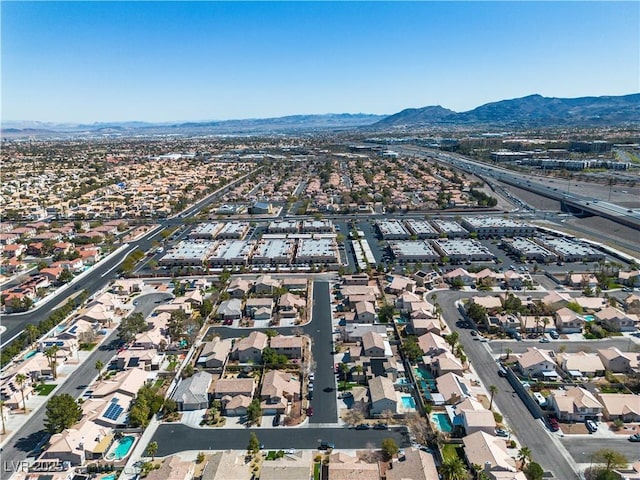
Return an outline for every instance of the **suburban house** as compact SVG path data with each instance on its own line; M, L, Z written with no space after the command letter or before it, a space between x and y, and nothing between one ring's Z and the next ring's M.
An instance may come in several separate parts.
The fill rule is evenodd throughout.
M558 365L571 376L587 376L591 377L604 375L605 368L600 357L596 354L592 354L581 351L576 353L561 353L557 354Z
M507 450L505 440L482 431L477 432L466 436L462 439L467 460L470 465L478 465L485 466L485 470L494 471L516 472L515 460L511 456Z
M389 293L394 294L399 294L405 291L413 292L416 286L416 282L409 278L401 276L394 275L390 283L386 286L385 290Z
M595 313L596 322L597 321L610 330L615 331L632 331L636 330L636 324L638 320L637 315L628 315L618 309L611 307L607 307Z
M608 421L613 421L617 419L621 419L625 422L631 422L635 423L640 422L640 396L636 394L604 393L598 393L597 398L603 406L603 418Z
M472 396L471 390L471 386L468 380L461 376L454 373L448 373L436 378L436 384L438 392L442 395L445 403L448 404L456 404L463 399L468 398Z
M226 320L238 320L242 318L242 300L238 298L232 298L228 300L222 301L218 307L217 311L217 315L219 319Z
M280 281L271 277L270 275L261 275L256 281L253 287L254 292L257 294L273 294L274 290L280 289L282 285Z
M263 376L261 392L260 397L263 414L267 415L279 413L283 414L288 412L289 402L300 399L301 393L301 385L299 380L294 377L291 373L275 370L271 370Z
M214 399L222 399L226 396L233 397L241 395L252 398L255 391L255 383L253 378L232 378L228 379L221 379L217 380L214 386Z
M485 409L480 402L470 397L455 406L456 416L460 419L466 435L470 435L479 431L482 431L491 435L495 434L496 423L492 411Z
M404 449L404 459L392 462L390 468L386 472L386 480L430 480L439 478L439 476L433 455L412 447ZM355 478L361 479L361 476L350 476L347 480Z
M164 357L164 354L159 354L155 348L147 349L129 348L118 353L116 361L117 368L120 370L125 370L133 368L141 368L146 371L159 370L160 365Z
M518 357L517 364L518 368L523 375L527 375L536 376L544 374L546 372L555 372L556 361L550 356L550 351L534 348L528 348L526 352L522 354Z
M303 337L294 335L290 336L282 335L278 335L270 339L270 346L276 353L286 355L290 359L301 359L302 357L304 342Z
M603 409L603 405L587 390L580 387L571 387L565 390L555 390L547 399L550 408L556 415L558 419L565 421L584 421L588 419L599 420L602 415Z
M201 371L181 381L172 395L173 400L175 400L180 411L188 411L208 408L210 398L209 391L213 378L211 374L205 371Z
M267 320L271 319L273 312L273 298L250 298L246 300L245 307L245 312L246 316L252 318L256 320Z
M569 308L563 307L555 312L555 325L558 330L563 333L581 333L585 324L585 319Z
M369 463L357 457L349 455L345 453L334 453L330 455L328 467L328 478L332 480L352 480L357 478L359 480L380 480L379 467L377 463ZM388 469L387 473L391 472Z
M249 334L249 336L236 341L232 350L232 358L236 359L241 363L248 363L250 362L257 363L261 362L263 349L267 347L268 341L267 335L259 331L254 331Z
M159 469L153 470L146 476L146 480L163 480L167 479L176 480L189 480L193 479L195 471L195 464L190 461L184 461L178 455L173 455L163 461Z
M305 300L301 297L297 295L290 293L286 293L283 295L281 295L278 301L278 311L281 317L288 318L295 318L299 313L306 305Z
M81 465L87 460L101 458L110 445L113 438L110 428L100 426L90 421L84 421L71 428L63 430L61 433L55 434L49 439L49 446L40 458L41 460L54 459L60 462L68 461L72 465L77 466Z
M443 337L434 333L430 332L425 334L418 337L418 342L422 351L424 355L431 356L436 356L440 354L450 350L450 347Z
M395 390L392 380L383 376L373 377L369 382L369 391L371 404L370 413L372 416L379 415L388 410L396 414L398 405L398 396Z
M598 354L605 368L614 373L625 373L627 374L640 371L640 355L636 352L622 352L616 347L611 347L606 349L599 349Z
M306 479L312 477L313 465L313 452L306 450L296 450L296 452L288 454L284 457L269 461L263 463L260 469L260 480L273 480Z
M629 272L621 271L618 272L618 282L630 287L640 287L640 270L627 271Z
M368 332L362 336L362 356L371 357L385 357L385 344L383 336L375 332Z
M229 396L231 395L226 395L221 398L222 405L225 415L230 416L242 416L247 415L247 411L252 401L251 397L243 395Z
M242 278L237 277L232 279L226 290L232 298L236 298L240 299L248 295L252 287L252 285L249 281Z
M226 363L232 348L232 343L231 339L221 339L220 337L216 337L212 340L204 343L203 347L197 360L197 364L211 369L222 370Z
M424 364L428 367L436 378L447 373L455 373L459 375L463 374L465 367L459 359L452 353L448 349L442 353L431 357L424 356L423 359Z
M457 268L452 271L448 272L443 275L443 278L447 283L452 284L458 283L465 286L474 286L476 283L476 275L468 272L466 269L461 268Z
M372 302L364 301L355 304L356 321L360 323L373 323L376 321L377 317L374 304Z
M148 381L149 373L140 368L133 368L115 374L108 379L100 381L94 388L92 398L102 398L110 396L114 394L122 394L134 398L140 389Z

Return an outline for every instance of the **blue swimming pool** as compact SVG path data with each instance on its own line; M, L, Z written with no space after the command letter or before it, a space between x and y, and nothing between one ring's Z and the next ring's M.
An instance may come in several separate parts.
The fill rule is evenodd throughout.
M34 356L37 352L38 351L34 350L26 354L24 357L25 360L30 358Z
M586 322L590 322L594 321L595 317L592 315L583 315L583 317Z
M443 432L448 433L452 431L452 425L447 414L445 413L431 413L430 415L431 419L434 423L436 425L437 429Z
M402 396L401 399L404 408L406 409L411 408L415 409L416 407L415 401L413 397L409 395L407 396Z
M99 480L116 480L117 476L117 474L110 474L110 475L103 477Z
M107 460L120 460L124 458L128 455L130 450L132 446L135 441L135 437L131 436L125 436L120 439L115 441L109 452L106 457Z

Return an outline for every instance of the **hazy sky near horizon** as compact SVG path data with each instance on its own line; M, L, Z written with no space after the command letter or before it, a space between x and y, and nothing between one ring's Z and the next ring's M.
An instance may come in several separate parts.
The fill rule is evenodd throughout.
M630 94L640 91L640 2L620 2L364 2L22 2L2 1L1 67L2 120L32 120L62 122L149 121L153 122L271 117L295 114L358 112L389 114L411 107L439 105L461 112L488 102L538 93L545 96L568 97Z

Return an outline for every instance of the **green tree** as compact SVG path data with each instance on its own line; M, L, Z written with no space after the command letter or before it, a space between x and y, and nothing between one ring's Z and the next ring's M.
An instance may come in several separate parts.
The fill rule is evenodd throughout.
M402 345L402 349L404 353L410 361L414 362L418 360L423 356L423 352L419 344L414 336L410 336L404 341Z
M74 277L72 272L68 269L64 268L58 277L58 281L62 283L67 283L71 281Z
M381 307L378 313L378 317L380 322L383 323L387 323L393 319L394 312L394 308L392 305L386 304L382 307Z
M442 463L441 468L441 473L443 476L444 480L465 480L467 477L467 469L463 461L458 456L446 458Z
M55 380L57 377L57 354L60 348L56 345L53 345L45 350L44 354L47 359L48 364L54 378Z
M153 461L158 449L158 443L154 441L148 444L146 449L146 453L147 455L152 457L152 461Z
M490 409L491 411L494 398L495 392L496 394L498 390L497 386L493 385L490 385L489 388L490 394L491 394L490 398L490 402L489 411Z
M72 396L68 394L54 395L47 403L46 408L46 417L44 423L46 430L51 434L59 433L66 429L71 427L82 418L82 410L80 406Z
M18 385L19 388L21 393L23 404L23 409L26 413L26 404L24 394L25 385L27 378L26 374L20 373L16 375L15 380Z
M391 458L399 452L399 448L396 442L393 438L386 438L382 440L381 446L384 457L387 461L392 459Z
M97 360L95 364L95 368L98 372L98 379L101 380L102 380L102 370L104 367L104 362L100 360Z
M458 342L459 336L459 332L455 331L450 334L445 336L444 338L447 343L454 349L457 342Z
M593 454L594 461L603 464L605 471L609 472L615 469L621 468L626 466L629 462L628 458L622 454L615 450L606 448L597 451Z
M247 448L247 452L251 454L254 454L260 451L260 443L258 438L255 432L250 432L250 436L249 441Z
M531 459L531 451L528 447L524 446L519 449L518 454L518 459L521 463L522 464L522 468L523 470L525 466Z
M544 476L544 471L539 464L535 462L530 462L523 470L527 479L528 480L542 480Z
M283 354L278 354L273 348L267 347L263 349L262 358L264 365L271 366L278 368L287 364L288 360L287 356Z
M262 409L261 411L260 403L258 399L254 398L247 409L247 415L249 424L255 424L259 421L262 414Z
M31 345L35 343L38 339L40 336L40 332L38 328L34 325L30 324L25 327L25 332L27 336L29 344Z
M135 339L136 335L145 331L149 328L141 312L131 313L128 317L123 318L118 328L118 337L125 342L130 342Z

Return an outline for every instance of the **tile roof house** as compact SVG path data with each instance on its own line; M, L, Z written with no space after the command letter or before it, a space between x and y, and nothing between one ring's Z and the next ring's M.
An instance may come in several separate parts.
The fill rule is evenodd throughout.
M603 405L596 399L594 395L587 390L580 387L571 387L566 390L555 390L547 399L549 406L548 408L555 412L558 418L565 421L583 421L587 419L599 419L602 415L603 409Z
M443 337L434 333L430 332L425 334L418 337L418 343L424 355L431 356L436 356L446 351L450 351L450 347Z
M480 431L466 436L462 439L467 460L470 465L485 465L487 470L494 471L503 471L516 472L515 462L507 450L504 439L496 437L483 431Z
M631 422L635 423L640 422L640 395L634 394L606 393L598 393L597 398L603 406L603 417L608 421L612 421L619 418L626 422Z
M371 405L370 412L371 416L378 415L387 410L389 410L396 414L398 405L398 396L395 390L393 382L388 377L379 376L369 380L369 389Z
M460 360L452 353L448 349L442 353L430 357L424 356L423 361L425 364L431 371L436 378L447 373L455 373L459 375L463 374L465 367Z
M286 413L289 406L289 402L300 399L301 393L301 385L299 379L290 373L276 370L272 370L263 375L262 386L260 395L261 403L261 407L265 415L280 413Z
M298 312L306 306L306 301L302 297L288 292L283 295L281 295L278 301L278 311L281 317L290 318L295 318L298 314Z
M201 480L251 480L254 476L251 470L251 464L245 461L245 452L241 452L230 450L228 451L216 452L207 463L202 474Z
M68 461L75 466L81 465L88 459L100 458L105 452L110 443L112 437L110 428L100 426L90 421L85 421L61 432L52 436L49 440L49 446L40 458L44 460L49 459L56 459L61 462Z
M627 373L627 374L640 371L640 355L636 352L622 352L616 347L610 347L610 348L598 350L598 354L606 369L614 373Z
M329 458L328 470L329 474L329 479L334 480L352 480L357 478L359 480L381 480L378 463L368 463L356 457L351 456L345 453L333 453Z
M432 454L411 447L404 449L404 459L391 462L391 468L386 471L386 480L431 480L438 479L439 477L434 458Z
M486 409L481 406L476 405L469 401L472 399L468 399L457 406L456 411L461 418L466 435L470 435L477 432L481 431L494 436L496 424L492 411Z
M233 278L228 286L226 290L232 298L243 298L251 291L252 283L245 279L241 278Z
M245 308L245 312L248 317L258 320L266 320L271 319L273 311L273 298L250 298L246 300Z
M286 355L290 359L301 359L304 345L303 337L295 335L290 336L284 335L278 335L270 339L270 346L276 353Z
M210 398L209 391L213 378L211 374L205 371L201 371L181 381L172 395L172 399L176 401L179 410L184 411L203 409L208 408Z
M253 331L249 336L236 341L232 349L232 358L239 360L242 363L248 363L250 362L257 363L261 362L263 349L267 347L268 341L267 335L259 331Z
M362 337L362 355L368 357L385 357L385 345L383 336L375 332L366 332Z
M581 372L582 376L600 376L604 375L605 367L600 357L596 354L592 354L581 351L574 353L561 353L557 354L557 361L559 366L566 372Z
M556 361L550 356L550 352L546 350L542 350L534 347L532 348L528 348L527 351L519 356L517 361L517 365L522 374L527 375L536 376L541 374L544 372L555 372Z
M282 284L279 280L275 279L269 275L263 275L257 278L253 286L254 292L258 294L272 294L276 289L281 288Z
M375 307L373 303L365 301L355 303L356 321L360 323L374 323L377 318Z
M223 369L226 363L232 348L232 343L231 339L221 339L220 337L216 337L209 342L205 342L197 360L197 364L212 369Z
M563 307L555 312L555 325L558 330L564 333L580 333L584 327L585 323L584 318L580 316L575 312L565 307Z
M417 318L413 315L409 324L412 328L414 334L420 336L430 332L437 335L442 335L446 328L446 325L443 330L443 326L439 319L433 318ZM412 312L412 316L415 312Z
M135 368L120 372L106 380L103 380L96 385L93 392L92 397L97 398L101 398L109 396L116 393L120 393L131 397L135 397L142 386L146 384L149 374L141 368Z
M472 396L470 383L463 377L454 373L447 373L436 378L437 391L444 397L445 403L450 404L456 404L461 401L461 400Z
M228 379L221 379L217 380L214 386L214 399L221 399L226 396L233 397L241 395L252 398L255 391L255 383L253 378L232 378Z
M629 314L629 315L613 307L607 307L595 313L596 320L600 322L609 329L615 331L635 331L638 318L636 315Z
M195 464L191 461L184 461L177 454L165 459L159 469L152 470L146 477L147 480L164 480L168 479L175 480L190 480L193 478L195 471Z
M264 462L260 469L260 480L293 480L308 479L313 475L312 471L313 463L313 453L308 450L296 450L296 453L288 453L283 457L272 461Z
M242 416L247 414L248 407L250 406L252 399L251 397L243 395L229 396L231 395L226 395L221 398L222 405L225 415L230 416Z
M443 278L447 283L452 284L457 281L461 281L463 285L467 286L471 286L475 285L476 281L476 275L472 273L469 273L466 269L458 268L444 274Z

